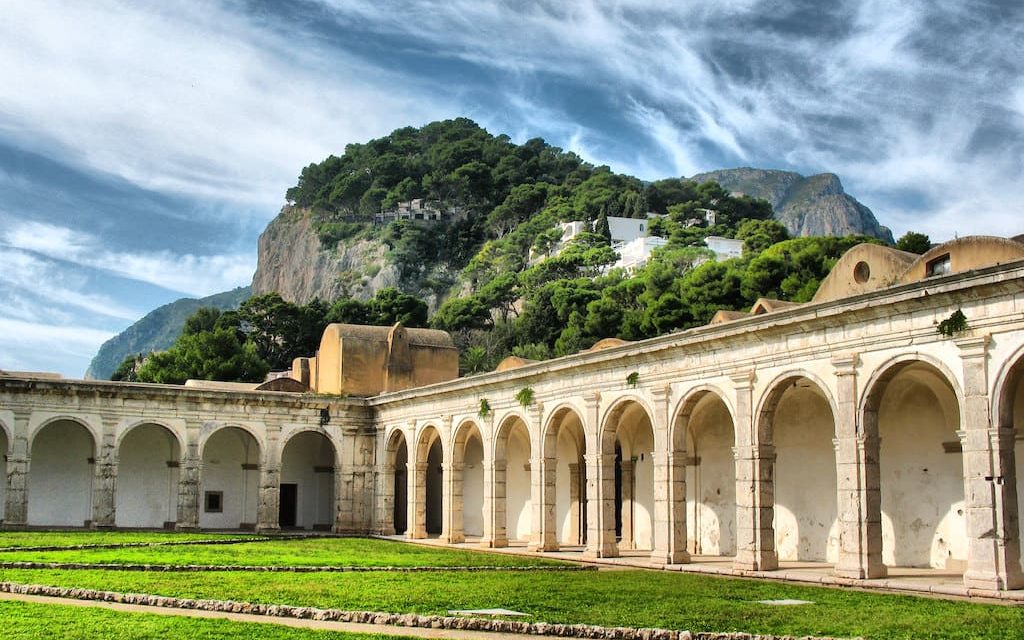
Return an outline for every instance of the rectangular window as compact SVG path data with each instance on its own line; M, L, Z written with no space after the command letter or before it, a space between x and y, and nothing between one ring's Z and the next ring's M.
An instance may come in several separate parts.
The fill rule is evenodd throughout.
M208 513L219 513L223 512L223 492L219 491L207 491L204 495L204 510Z
M949 254L945 254L930 261L926 264L926 277L929 277L945 275L951 273L951 260Z

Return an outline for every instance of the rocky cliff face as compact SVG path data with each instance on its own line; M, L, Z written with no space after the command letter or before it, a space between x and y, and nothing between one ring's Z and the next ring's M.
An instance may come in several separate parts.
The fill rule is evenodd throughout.
M819 236L860 234L879 238L888 242L893 242L891 231L886 227L880 225L871 210L845 192L837 175L828 173L805 177L793 172L747 168L736 168L709 172L695 175L691 179L700 182L711 180L719 182L725 189L768 200L772 205L776 217L795 236Z
M326 302L347 296L363 299L371 298L380 288L398 286L398 271L388 259L388 246L378 241L361 240L351 244L341 243L332 249L323 247L313 225L312 217L307 209L286 206L260 236L258 244L258 266L252 282L253 296L276 291L286 300L303 304L318 297Z

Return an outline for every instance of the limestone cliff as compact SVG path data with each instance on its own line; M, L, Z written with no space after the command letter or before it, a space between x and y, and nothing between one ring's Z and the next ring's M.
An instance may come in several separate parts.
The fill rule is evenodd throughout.
M691 179L700 182L711 180L719 182L725 189L768 200L772 205L776 217L795 236L818 236L859 234L876 237L888 242L894 241L890 230L880 225L871 210L846 193L836 174L826 173L806 177L794 172L748 168L737 168L709 172L695 175Z
M261 235L258 242L258 262L252 285L253 296L275 291L288 301L304 304L316 298L331 301L347 296L363 299L371 298L381 288L399 286L398 270L388 259L388 246L377 240L359 240L351 243L343 242L332 248L323 246L313 226L313 217L308 209L286 206Z

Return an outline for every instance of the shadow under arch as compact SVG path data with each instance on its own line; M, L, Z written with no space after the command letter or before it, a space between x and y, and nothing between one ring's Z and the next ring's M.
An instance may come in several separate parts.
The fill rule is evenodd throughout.
M550 551L558 550L561 545L578 546L586 544L587 530L586 466L585 457L587 449L586 436L582 415L574 406L566 403L556 408L550 415L546 423L541 440L542 471L541 550Z
M641 396L630 394L616 399L606 412L600 428L600 450L602 465L614 464L614 474L603 473L601 486L600 555L615 556L623 550L642 550L654 552L654 493L653 454L655 445L651 407Z
M385 450L385 494L390 491L390 509L386 509L384 516L390 518L390 528L386 522L381 528L384 535L402 534L406 533L408 528L409 494L408 496L409 478L408 468L409 456L406 435L402 429L396 427L387 439Z
M173 528L178 519L180 464L183 447L180 435L164 422L140 420L123 429L114 443L118 462L117 487L115 494L115 523L117 527L134 528Z
M758 409L756 430L760 444L770 446L775 456L771 478L772 514L773 538L778 561L792 561L837 562L839 553L838 524L838 483L834 440L836 436L835 403L827 386L818 378L809 372L797 370L784 373L776 377L767 388Z
M733 410L724 391L712 385L701 385L688 391L679 403L671 425L670 439L673 455L673 466L670 491L672 501L670 512L675 522L686 521L686 528L675 535L686 537L669 543L673 561L685 561L688 555L734 556L736 552L736 482L734 449L735 445L735 422Z
M334 529L337 519L335 500L337 470L341 456L340 446L323 429L310 426L295 430L282 442L279 479L278 526L283 529L302 529L328 531Z
M229 529L254 529L257 524L257 516L260 472L264 454L262 444L249 428L232 424L220 425L200 442L201 459L199 527L204 528Z
M72 416L54 416L42 423L32 432L29 447L27 524L32 525L83 527L91 525L93 516L93 485L99 441L93 428L86 422Z
M468 418L461 421L454 431L451 447L452 453L452 509L449 542L454 543L464 542L466 536L479 537L484 536L484 443L481 428L475 420Z
M877 485L881 490L876 512L866 514L868 520L882 523L874 536L880 537L883 564L889 566L930 567L959 572L966 568L967 544L964 499L964 465L958 433L963 415L962 393L955 378L944 364L931 357L918 354L905 354L891 359L875 370L866 387L860 408L860 426L865 437L866 455L879 461Z
M444 476L444 445L440 428L431 422L420 428L416 445L414 466L412 470L413 484L411 490L413 501L412 515L414 519L408 532L411 538L425 538L429 536L442 534L444 525L444 502L443 498Z
M532 440L526 416L514 411L504 415L498 424L492 445L494 466L491 513L493 520L491 535L493 546L505 546L509 540L529 540L534 530L533 518L531 465L532 453Z

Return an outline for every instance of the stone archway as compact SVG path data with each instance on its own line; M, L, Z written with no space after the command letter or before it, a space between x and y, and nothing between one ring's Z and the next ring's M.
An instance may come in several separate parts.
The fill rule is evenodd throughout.
M92 492L95 458L95 441L89 429L79 422L68 419L60 419L47 424L36 433L32 441L28 485L28 524L54 526L89 526L92 518Z
M414 511L415 519L408 532L410 538L421 538L443 534L444 522L443 512L444 506L443 494L444 484L444 460L442 439L436 427L428 426L422 431L416 449L416 462L412 477L413 485L409 492L414 495L415 507Z
M614 497L612 513L616 537L614 545L615 551L632 550L654 551L654 439L653 426L648 412L637 400L623 400L609 412L602 430L601 446L603 459L614 460L614 472L603 477L605 495ZM608 538L611 522L605 522L603 535Z
M557 550L562 546L582 546L586 544L587 527L586 466L584 458L586 451L586 438L581 417L575 410L565 407L556 411L549 421L543 440L544 485L542 489L542 549L549 551Z
M835 420L829 399L818 382L798 374L783 378L772 386L761 409L758 427L762 444L772 445L775 455L772 478L774 499L773 524L775 548L780 561L809 561L834 563L838 562L839 540L835 446Z
M529 541L532 531L531 456L531 440L527 424L519 416L510 416L503 421L497 432L494 448L495 476L493 493L494 537L496 541L518 540Z
M736 552L736 481L734 448L735 444L734 420L724 400L715 391L703 390L691 395L684 404L677 419L674 445L677 455L684 453L686 488L685 502L687 527L686 536L686 550L693 555L733 557Z
M887 566L926 567L962 572L966 566L967 544L964 497L964 469L959 436L960 422L960 407L957 393L946 374L932 364L918 360L895 363L887 368L867 390L864 407L863 425L866 434L879 437L880 513L882 528L882 560Z
M479 427L473 421L465 421L457 431L453 446L453 501L452 508L453 522L450 543L462 542L466 537L481 538L484 534L484 445Z
M388 467L392 474L391 485L393 500L391 511L387 516L391 518L393 533L398 534L405 534L408 529L409 484L408 471L408 447L404 433L400 430L396 430L389 441L386 452Z
M222 427L210 435L203 446L202 459L199 524L201 528L228 529L254 529L256 525L261 454L260 446L254 436L244 429L236 427Z
M335 508L335 465L337 456L334 445L324 433L313 431L303 431L294 435L286 442L282 451L281 462L279 507L279 527L284 528L308 529L327 531L331 530L336 519Z
M172 528L176 522L179 488L180 445L174 433L162 425L149 423L133 426L122 438L118 447L118 463L117 486L115 494L115 523L117 527L140 528Z

